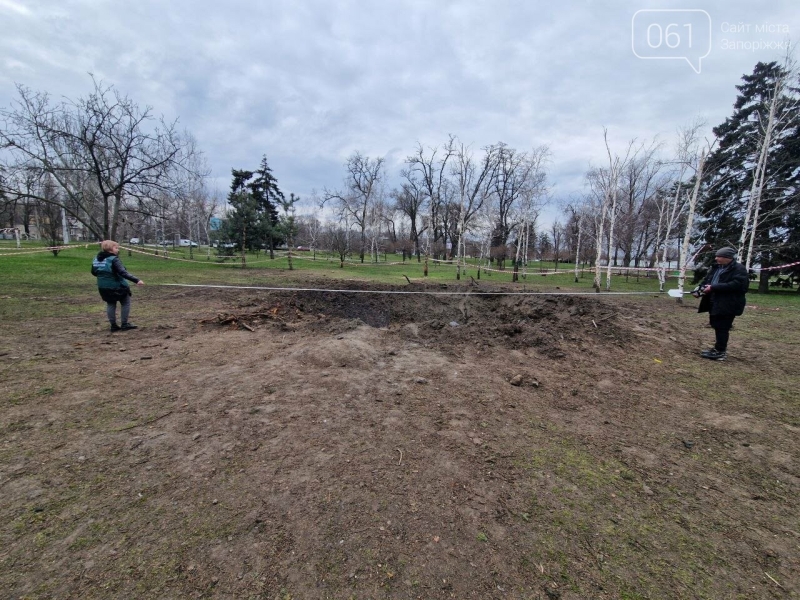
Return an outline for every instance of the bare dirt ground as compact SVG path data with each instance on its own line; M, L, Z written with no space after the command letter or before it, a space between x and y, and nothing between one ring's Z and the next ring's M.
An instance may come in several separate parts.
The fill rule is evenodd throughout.
M713 340L693 306L680 306L664 298L384 295L219 290L154 287L135 295L136 331L109 334L99 299L96 314L29 319L0 323L0 598L245 598L285 599L412 598L582 599L589 598L800 598L800 470L798 460L797 345L777 334L789 322L755 308L737 322L727 363L704 362L695 353Z

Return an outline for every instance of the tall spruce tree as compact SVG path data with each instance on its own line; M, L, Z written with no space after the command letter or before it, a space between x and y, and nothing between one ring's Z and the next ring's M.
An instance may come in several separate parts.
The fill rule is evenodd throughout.
M759 62L751 75L743 75L742 84L735 86L739 92L732 115L713 130L720 144L708 159L709 176L705 184L705 195L701 211L700 230L705 231L704 240L713 245L739 245L743 229L747 229L747 236L753 236L753 255L750 260L763 268L800 260L800 241L798 232L800 204L800 116L798 112L798 98L797 77L775 62L765 63ZM775 131L763 154L763 187L756 181L770 107L774 103L774 118L782 125ZM749 207L754 190L759 193L759 218L753 230ZM767 292L771 272L762 270L759 285L759 292ZM776 102L772 103L776 89L780 91ZM777 85L788 79L789 85Z
M226 219L225 234L240 249L258 249L268 246L270 250L270 257L274 258L275 243L283 239L279 226L278 206L284 203L285 199L271 170L268 165L266 156L263 156L259 169L253 171L232 169L232 177L231 190L228 196L228 203L233 207Z
M252 248L263 238L262 232L263 228L261 215L259 213L258 206L248 187L248 181L254 176L252 171L233 169L231 188L227 200L232 208L227 214L224 229L224 234L226 238L235 244L237 248L243 252L247 249Z
M278 186L277 180L268 164L266 155L263 155L258 169L254 172L255 178L249 184L249 188L263 216L263 223L267 240L269 245L270 258L274 258L274 249L276 242L282 241L279 228L279 219L278 208L285 200L284 195Z

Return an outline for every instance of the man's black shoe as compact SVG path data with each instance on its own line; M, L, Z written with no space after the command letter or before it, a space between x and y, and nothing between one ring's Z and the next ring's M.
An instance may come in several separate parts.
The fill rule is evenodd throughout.
M112 323L110 326L110 331L113 332L119 331L121 330L120 326L115 323Z
M700 355L704 358L711 359L709 360L724 361L728 354L724 351L721 352L715 349L703 353Z
M128 323L123 323L121 327L121 330L129 330L136 329L139 327L138 326Z

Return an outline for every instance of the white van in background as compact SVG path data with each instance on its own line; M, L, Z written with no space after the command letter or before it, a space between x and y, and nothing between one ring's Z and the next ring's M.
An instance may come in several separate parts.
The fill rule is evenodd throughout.
M180 239L178 245L181 247L198 247L197 243L191 240L187 239Z

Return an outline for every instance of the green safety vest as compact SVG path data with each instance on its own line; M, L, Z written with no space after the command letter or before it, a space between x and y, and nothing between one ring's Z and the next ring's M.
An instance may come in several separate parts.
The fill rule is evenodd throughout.
M112 255L103 260L93 259L92 268L92 274L97 277L98 288L105 289L117 289L121 287L129 287L127 281L122 277L113 271L112 262L117 257Z

